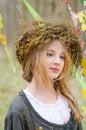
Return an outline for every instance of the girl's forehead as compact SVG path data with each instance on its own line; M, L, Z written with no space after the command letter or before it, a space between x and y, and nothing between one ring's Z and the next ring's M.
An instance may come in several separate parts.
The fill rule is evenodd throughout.
M55 40L57 41L54 41L49 44L48 45L46 49L48 50L55 51L53 50L58 51L64 52L65 50L63 44L59 41Z

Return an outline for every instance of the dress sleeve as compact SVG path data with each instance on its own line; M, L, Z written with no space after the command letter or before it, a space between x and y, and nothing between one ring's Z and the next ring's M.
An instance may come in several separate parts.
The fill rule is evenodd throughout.
M13 113L12 113L8 115L7 116L5 120L4 126L4 130L25 130L24 124L23 120L19 114L20 113L15 112Z

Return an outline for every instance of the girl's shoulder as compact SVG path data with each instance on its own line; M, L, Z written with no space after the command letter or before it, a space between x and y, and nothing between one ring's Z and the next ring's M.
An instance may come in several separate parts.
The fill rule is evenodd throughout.
M19 92L19 93L12 101L9 108L8 113L18 112L24 110L25 109L25 105L23 100L22 99L20 95L24 94L21 92L23 91Z

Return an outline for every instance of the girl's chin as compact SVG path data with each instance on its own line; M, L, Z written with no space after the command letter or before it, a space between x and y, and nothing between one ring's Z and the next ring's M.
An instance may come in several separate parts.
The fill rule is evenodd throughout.
M50 76L51 80L54 80L58 78L60 76L58 75L60 74L50 73L49 78Z
M51 77L52 80L56 80L58 77L59 76L55 76Z
M52 80L55 80L59 78L59 75L55 75L57 76L54 76L53 75Z

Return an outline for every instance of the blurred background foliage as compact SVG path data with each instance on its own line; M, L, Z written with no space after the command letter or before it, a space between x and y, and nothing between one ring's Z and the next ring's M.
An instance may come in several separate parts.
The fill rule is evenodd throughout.
M2 15L4 27L2 31L6 36L7 40L7 47L14 67L14 71L12 65L10 62L4 47L0 41L0 130L3 130L4 124L4 120L10 103L20 90L26 86L27 84L27 82L23 80L22 75L22 69L20 65L17 62L15 55L15 43L17 39L19 36L27 26L28 22L29 21L33 20L33 17L27 9L22 0L0 0L0 12ZM47 20L53 22L64 22L68 23L73 24L71 18L70 14L68 9L63 1L64 0L28 0L28 1L32 6L39 14L44 20ZM83 99L83 96L81 92L82 87L77 80L73 79L72 78L72 82L71 86L72 86L79 103L79 106L86 104L86 100ZM76 13L82 10L83 10L83 4L79 1L81 0L70 0L70 4L72 8ZM82 122L83 124L83 130L86 130L86 117L85 117ZM84 81L86 81L85 78Z

